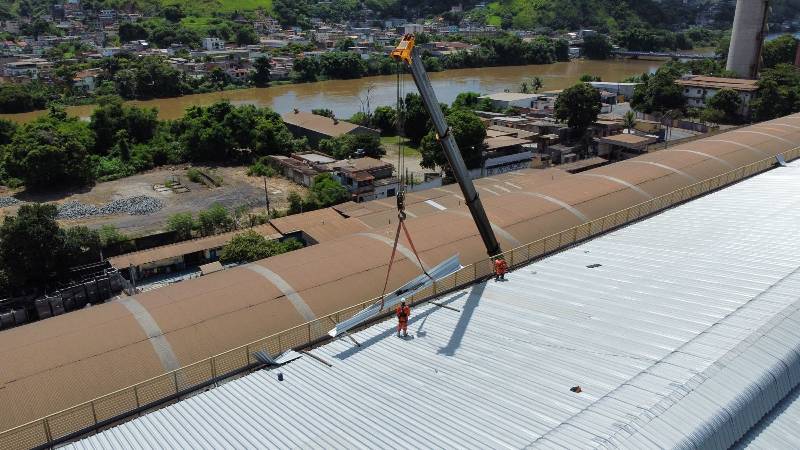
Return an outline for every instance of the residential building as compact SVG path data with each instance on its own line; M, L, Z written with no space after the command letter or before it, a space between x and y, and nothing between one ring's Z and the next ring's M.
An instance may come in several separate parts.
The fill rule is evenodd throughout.
M73 78L73 84L75 88L83 89L88 92L92 92L96 88L98 77L102 71L101 69L88 69L78 72Z
M415 34L424 32L424 26L420 24L412 23L406 23L403 27L404 33L407 34L411 33Z
M5 77L16 78L38 79L49 72L53 64L45 59L39 58L29 58L21 60L6 63L3 69L3 74Z
M589 82L589 84L599 90L610 92L623 97L623 101L627 101L633 98L635 87L641 83L606 82Z
M366 201L395 196L397 192L398 180L393 174L393 165L375 158L364 157L333 162L327 165L334 176L351 193L353 201L358 203Z
M647 146L654 143L658 140L656 136L631 134L624 133L615 135L596 138L595 142L597 146L597 155L603 157L607 157L611 159L619 159L647 152Z
M757 80L700 76L692 76L688 78L677 80L676 83L683 88L685 97L687 98L688 106L693 107L702 108L706 106L708 101L722 89L729 89L735 91L739 96L742 105L739 113L744 117L749 117L750 111L750 102L755 96L758 89Z
M210 51L216 51L225 49L225 43L222 39L215 37L205 37L202 42L202 46L205 50Z
M98 15L99 20L101 25L106 26L104 25L109 25L115 23L117 19L117 14L115 10L109 10L101 10Z
M489 176L529 168L533 155L531 151L535 145L529 139L523 139L509 135L503 135L494 137L487 137L484 142L485 149L484 156L481 167L470 172L474 179L478 176Z
M492 102L492 106L497 109L503 110L511 108L515 108L529 110L533 112L552 113L557 96L533 93L502 92L482 96L481 99L488 99Z
M280 168L283 176L292 181L303 186L310 187L315 177L321 173L321 171L307 163L301 160L281 155L272 155L267 158Z
M292 112L286 113L282 117L286 125L293 134L299 137L306 137L312 147L316 148L321 140L334 138L347 134L367 134L379 136L379 131L358 125L336 119L313 114L309 112L302 112L296 109Z
M18 21L12 20L7 20L3 21L0 21L1 28L0 29L1 30L8 33L15 34L19 33L20 29L20 25Z
M321 173L330 171L328 164L335 163L336 159L322 153L316 152L293 153L290 157L279 155L270 156L269 159L279 167L285 177L297 183L307 187L311 186L315 177Z

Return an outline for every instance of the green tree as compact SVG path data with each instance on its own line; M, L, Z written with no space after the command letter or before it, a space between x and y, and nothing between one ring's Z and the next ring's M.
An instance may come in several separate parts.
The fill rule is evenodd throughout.
M338 159L345 159L354 157L359 150L363 153L363 156L378 158L386 153L383 148L379 138L371 134L345 134L332 139L327 139L320 141L319 150Z
M169 217L167 221L167 230L170 231L175 232L177 240L187 240L192 238L193 232L198 226L193 216L190 212L186 212L182 213L178 213Z
M71 267L93 263L101 261L101 253L102 245L98 231L91 230L84 226L75 226L67 229L63 231L63 239L64 257L68 263L66 264Z
M332 118L334 117L334 113L331 109L325 108L319 108L315 109L312 109L311 113L320 116Z
M333 178L331 174L327 173L322 173L315 177L310 189L310 196L318 208L330 206L349 200L350 195L346 188Z
M262 235L252 230L249 230L233 237L230 242L225 245L220 254L220 262L224 264L237 263L246 263L263 259L280 254L295 250L303 247L302 243L298 240L293 238L288 239L282 242L274 240L269 240Z
M764 43L762 55L763 64L763 68L773 68L779 64L793 64L798 46L798 39L788 33L773 40Z
M201 235L206 236L212 235L217 233L231 231L234 226L234 221L225 207L219 204L214 204L208 209L199 213L198 218L198 227Z
M586 83L593 82L598 82L602 81L601 77L594 75L588 74L584 74L580 77L579 81Z
M731 89L722 89L710 98L707 105L708 109L719 111L722 113L722 121L729 123L738 123L741 119L740 113L742 106L742 101L737 92Z
M397 114L396 109L388 106L381 106L376 108L372 117L372 125L380 130L383 135L394 135L396 130Z
M480 167L486 134L486 130L479 117L469 110L461 109L454 109L447 115L447 120L465 163L469 169ZM420 148L422 159L420 165L425 168L433 170L437 167L444 168L448 167L447 159L434 131L430 131L423 139Z
M268 85L270 81L271 58L264 56L255 59L253 66L255 71L252 76L252 82L258 87L264 87Z
M319 58L313 57L298 57L293 64L293 71L292 78L298 82L312 82L317 80L317 78L321 71L320 61Z
M22 204L16 216L6 216L0 229L0 262L11 285L19 287L35 283L44 284L69 265L64 257L63 234L56 221L57 213L56 206L49 204L34 204Z
M289 205L288 210L289 214L297 214L302 212L306 210L304 207L304 203L303 199L301 195L295 191L291 191L288 195L287 198Z
M635 113L633 111L629 110L624 114L623 119L623 124L626 129L630 132L635 126L637 122Z
M239 24L236 28L235 35L235 39L236 44L241 46L246 45L259 44L259 37L252 25L243 25Z
M481 94L474 92L462 92L457 95L451 106L454 109L462 108L474 111L493 111L494 109L491 100L487 98L481 98Z
M118 230L114 225L106 224L107 225L102 225L98 231L98 235L102 246L104 248L116 246L120 247L124 250L129 251L133 249L133 246L129 237Z
M0 113L17 113L30 111L44 108L50 95L50 88L38 82L22 84L9 83L0 84Z
M341 40L336 43L336 49L343 52L349 51L348 50L352 47L358 46L357 45L356 41L349 37L346 38Z
M408 93L405 98L402 114L400 118L402 127L405 135L413 145L419 145L422 139L428 132L431 126L429 123L430 119L429 115L424 106L421 96L414 93Z
M149 35L148 30L144 27L138 23L128 22L124 22L120 24L118 32L119 37L122 42L127 42L137 40L144 40L148 39Z
M371 126L370 125L370 119L369 115L364 112L360 111L353 114L348 120L348 122L359 125L367 127Z
M665 70L659 70L655 75L649 76L645 82L636 86L631 104L633 108L639 111L650 114L655 112L663 114L667 111L677 109L684 110L686 106L686 99L683 94L683 89L675 83L676 75Z
M601 108L601 98L598 90L587 84L580 83L564 90L558 97L555 104L554 112L557 119L566 122L568 126L582 133L596 120Z
M221 90L225 85L229 83L230 79L227 73L220 67L214 67L209 73L208 77L209 81L217 86L217 88Z
M45 117L20 127L8 147L9 151L5 154L5 164L9 175L22 179L28 187L49 189L66 186L79 186L92 182L92 174L88 158L89 151L94 145L93 135L87 125L73 117L62 122Z
M530 83L530 87L534 93L536 93L540 90L541 90L543 86L543 82L542 78L538 76L534 76L531 80Z
M7 144L11 142L17 130L17 125L13 122L4 119L0 119L0 146Z
M783 116L800 111L800 70L788 64L779 64L775 68L762 71L758 86L759 86L755 100L751 102L753 118L759 121L768 120Z
M91 115L89 126L95 135L95 153L103 155L108 153L111 148L117 143L117 134L121 131L125 131L132 144L144 143L150 141L154 136L159 123L157 112L153 107L147 109L124 105L118 96L101 98L98 106Z
M168 5L163 8L162 13L165 19L173 23L178 23L185 15L185 14L180 4L174 4Z
M607 59L610 55L612 50L612 46L606 36L599 34L584 36L584 43L583 48L585 56L590 59L599 59L597 60Z
M331 79L349 79L358 78L366 73L366 67L364 62L358 54L351 52L332 51L322 54L319 58L319 70L322 75Z

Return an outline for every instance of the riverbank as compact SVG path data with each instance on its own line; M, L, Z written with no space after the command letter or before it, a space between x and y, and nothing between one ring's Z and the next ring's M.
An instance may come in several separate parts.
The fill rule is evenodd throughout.
M186 108L193 106L206 106L224 98L235 104L252 104L262 107L269 107L280 113L290 112L295 108L306 110L317 108L328 108L334 110L338 117L347 118L360 110L361 100L368 98L372 108L382 105L393 105L396 101L396 76L374 76L349 80L333 80L299 84L287 84L262 88L251 88L190 95L181 97L127 102L132 105L157 108L161 119L172 120L182 116ZM521 83L535 76L540 77L544 82L543 90L563 89L577 83L582 74L596 75L607 81L617 81L632 75L655 71L664 61L622 60L608 60L602 61L576 60L544 65L493 67L449 70L430 74L431 81L440 102L451 103L459 93L467 91L486 93L518 90ZM26 113L0 115L0 117L19 123L29 122L47 111L35 111ZM66 113L81 118L89 118L96 105L67 106ZM403 87L403 92L416 92L415 85L407 74Z

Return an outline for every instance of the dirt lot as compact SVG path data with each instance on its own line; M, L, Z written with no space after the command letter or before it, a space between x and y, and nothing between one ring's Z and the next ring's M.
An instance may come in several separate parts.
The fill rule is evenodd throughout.
M62 203L72 201L98 205L117 199L141 195L151 196L162 200L166 207L151 215L135 216L124 214L119 215L94 217L77 220L62 220L63 225L84 225L94 228L107 224L115 225L124 233L136 236L156 232L164 229L167 218L179 212L197 213L218 202L230 210L247 204L257 212L265 211L263 178L246 176L247 167L195 167L222 178L222 186L210 188L202 184L191 182L186 175L187 165L158 169L126 178L102 183L80 191L49 193L45 194L0 190L0 195L13 195L20 200L27 201ZM267 181L271 207L277 209L284 209L288 207L287 196L292 190L304 195L307 189L283 178L275 177ZM170 190L162 193L153 189L155 184L163 185L174 177L191 191L178 194ZM15 214L18 207L14 206L0 209L0 216Z

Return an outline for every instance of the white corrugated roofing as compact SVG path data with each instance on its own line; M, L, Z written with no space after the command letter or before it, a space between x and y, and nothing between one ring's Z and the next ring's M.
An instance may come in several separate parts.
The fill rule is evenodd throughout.
M795 449L800 448L800 389L796 389L774 408L772 412L764 417L759 424L750 431L736 446L736 450L749 449L769 450L782 449Z
M279 369L286 379L279 383L275 371L260 371L73 444L71 448L235 448L282 447L367 448L385 447L472 448L700 447L726 448L743 435L800 382L800 235L800 163L758 176L511 272L508 282L480 284L438 300L460 311L428 306L413 309L408 341L394 336L391 321L379 323L353 335L364 347L356 349L346 338L312 350L333 368L305 356ZM574 385L581 385L582 393L569 392Z

